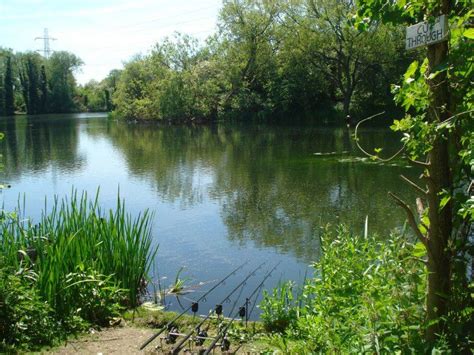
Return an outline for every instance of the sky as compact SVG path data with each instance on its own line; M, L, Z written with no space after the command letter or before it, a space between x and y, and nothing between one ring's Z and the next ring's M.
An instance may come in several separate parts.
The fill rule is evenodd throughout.
M16 51L31 51L43 49L43 40L34 38L43 36L44 28L48 28L49 36L57 39L50 41L50 49L58 51L63 50L72 52L82 59L84 64L76 76L79 83L83 84L92 79L100 81L113 69L120 69L127 60L139 53L146 54L154 44L175 32L187 33L201 40L215 32L221 0L50 0L0 0L0 47L10 48Z

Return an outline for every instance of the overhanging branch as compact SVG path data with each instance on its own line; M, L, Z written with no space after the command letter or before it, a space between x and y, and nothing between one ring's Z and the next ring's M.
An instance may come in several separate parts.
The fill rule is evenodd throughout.
M378 156L370 153L368 152L359 144L358 139L358 129L361 124L376 117L385 113L385 111L378 113L368 117L358 122L355 128L354 134L355 136L355 141L358 148L366 155L371 158L385 163L390 161L394 159L404 151L406 145L404 144L399 151L398 151L393 155L390 157L385 159Z

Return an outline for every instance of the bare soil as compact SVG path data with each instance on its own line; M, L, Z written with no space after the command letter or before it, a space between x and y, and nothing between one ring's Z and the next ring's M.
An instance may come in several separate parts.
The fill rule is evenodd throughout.
M44 353L61 355L72 354L141 354L169 354L174 347L174 344L168 344L160 337L154 340L147 348L142 351L138 349L146 340L156 332L156 329L139 327L132 323L128 324L123 321L120 326L108 328L98 331L93 331L89 334L82 335L76 339L70 339L65 344ZM241 346L237 343L233 343L229 352L221 352L217 346L213 354L257 354L261 352L261 348L253 344L246 344ZM183 349L182 354L199 354L200 348L192 344L191 346Z
M55 349L49 353L62 355L71 354L142 354L146 352L139 350L140 345L153 334L153 329L131 327L126 325L121 327L108 328L85 335L77 339L71 339L64 345Z

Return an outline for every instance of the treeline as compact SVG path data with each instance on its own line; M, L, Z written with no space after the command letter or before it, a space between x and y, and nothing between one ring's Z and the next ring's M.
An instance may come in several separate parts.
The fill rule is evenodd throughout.
M54 52L48 60L34 52L14 53L10 50L0 49L0 115L13 115L16 111L31 114L38 114L52 112L70 112L75 110L76 83L73 73L83 62L73 54L66 52Z
M112 71L110 75L100 83L93 81L83 86L78 86L74 74L83 63L76 55L63 51L55 52L47 59L35 52L14 53L10 50L0 48L0 115L12 115L16 113L38 114L51 113L61 113L83 111L112 111L111 95L115 84L116 71Z
M87 83L78 87L78 106L81 111L100 112L111 112L115 107L112 100L113 95L116 90L117 84L121 71L116 69L113 69L106 78L99 82L95 80L91 80Z
M356 116L394 107L389 84L398 82L405 69L418 52L407 53L404 49L404 28L370 21L366 30L360 32L355 25L356 8L354 1L324 0L224 0L218 19L218 30L203 43L188 35L178 34L155 45L147 55L137 55L126 64L124 70L114 70L101 82L93 80L83 86L77 85L73 74L83 63L78 57L68 52L54 52L48 60L34 52L18 53L0 49L0 115L10 115L17 111L31 114L82 111L114 111L115 116L128 119L181 121L186 120L207 120L232 117L310 117L323 109L326 117L333 111Z
M303 115L314 114L315 110L331 107L345 114L363 113L392 105L390 83L397 82L409 62L405 54L402 28L374 23L363 33L355 28L353 19L356 9L353 1L323 0L302 0L289 2L281 0L224 0L218 21L218 32L201 44L190 36L177 34L172 38L157 44L148 55L136 57L127 63L119 79L114 99L116 116L132 119L199 120L235 116L277 117L297 113Z

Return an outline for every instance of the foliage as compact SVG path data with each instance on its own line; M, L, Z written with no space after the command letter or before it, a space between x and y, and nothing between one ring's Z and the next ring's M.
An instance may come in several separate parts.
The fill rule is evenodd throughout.
M263 312L261 316L265 329L271 332L284 332L295 320L299 315L299 308L294 303L295 298L294 291L295 285L290 281L289 281L278 286L277 288L273 289L271 294L265 289L263 293L263 299L259 306Z
M465 329L448 325L453 314L472 309L474 299L469 296L468 280L466 276L467 262L473 255L469 240L473 218L472 208L473 180L473 139L474 125L473 114L472 59L473 47L471 27L474 14L468 1L394 1L389 4L379 0L359 0L359 25L365 26L372 22L386 22L412 24L422 21L430 22L439 15L447 15L451 37L439 43L428 45L426 49L426 58L411 63L405 73L402 84L393 88L396 101L407 111L403 119L395 120L392 129L402 132L407 155L414 163L423 166L421 186L410 182L421 195L417 200L419 218L415 217L408 204L396 197L397 203L406 210L413 230L427 249L428 282L427 305L427 316L429 323L426 334L428 340L433 347L437 341L447 341L450 347L462 352L470 345L464 341L470 338Z
M3 273L17 275L8 282L15 282L22 288L27 279L32 294L25 298L25 307L36 307L38 312L49 312L56 322L56 327L64 332L80 330L89 323L100 325L107 325L110 319L118 314L122 307L136 307L140 300L140 295L145 291L147 275L156 250L152 246L150 231L150 216L147 212L134 218L125 213L124 205L118 198L116 210L103 213L100 209L97 196L91 201L84 192L80 198L74 190L70 199L59 200L55 199L51 211L44 211L38 225L20 217L21 212L3 215L0 227L0 250L4 258L5 269ZM16 337L6 341L14 345L18 345ZM30 345L42 345L32 338ZM6 326L11 327L11 322L19 320L11 319ZM37 307L36 303L44 304L43 308ZM50 326L44 332L51 331Z
M181 267L178 271L175 277L174 283L173 284L169 286L168 291L169 294L174 294L178 295L182 294L185 289L186 285L186 282L190 279L188 278L180 278L181 274L185 267Z
M112 96L115 92L117 88L117 83L121 74L121 70L112 70L106 78L99 82L92 80L84 85L78 87L78 92L77 103L79 110L83 111L100 112L110 112L114 107L112 100Z
M404 352L415 352L423 350L422 336L423 332L424 312L422 304L425 288L422 281L425 276L420 264L418 246L406 241L402 235L392 235L386 242L372 236L365 238L354 235L341 226L335 235L326 234L323 240L324 251L320 261L313 265L315 276L304 283L300 297L291 296L294 292L291 284L273 292L273 295L266 294L262 304L263 318L269 328L275 331L281 331L281 327L271 328L283 319L288 326L282 334L273 336L271 344L285 344L286 350L293 353L332 352L354 352L358 353L371 352L375 353L399 351Z
M75 315L94 324L102 326L107 326L112 318L119 315L123 309L120 305L127 296L127 290L118 288L116 283L113 279L113 275L105 276L100 274L93 269L87 268L83 265L78 265L76 272L67 274L64 282L67 293L66 295L62 292L66 299L70 300L81 307L75 311ZM72 294L75 299L71 299Z
M7 56L5 68L4 81L4 108L3 110L6 115L14 115L14 96L13 92L14 88L12 64L11 56Z
M30 344L35 344L35 346L49 345L54 337L58 336L57 331L58 325L53 316L53 312L51 308L40 296L37 289L32 286L32 281L23 275L14 274L12 270L4 266L0 259L0 352L7 352L12 344L17 344L21 348L26 347Z
M82 65L82 61L72 53L66 52L56 52L47 59L34 52L14 52L0 48L0 115L12 115L16 111L32 114L39 114L51 112L72 112L79 108L77 100L76 84L74 76L74 72Z
M54 52L48 60L48 64L50 75L50 87L51 91L50 106L50 112L70 112L75 106L74 100L76 84L73 72L82 65L82 61L78 57L71 53L60 51L62 52Z
M366 32L362 33L353 26L352 17L356 10L354 2L335 2L331 0L320 0L318 1L301 1L301 6L288 9L288 17L298 25L288 25L299 33L297 45L302 47L313 58L309 64L322 73L329 84L328 89L332 91L332 96L342 103L344 114L348 115L359 97L359 103L381 98L376 95L381 92L383 97L387 97L388 90L387 81L391 78L396 78L397 71L393 72L393 67L400 66L400 62L404 61L406 56L401 48L403 44L401 28L374 23L366 28ZM395 57L399 63L394 62ZM370 81L365 79L371 77Z
M114 100L117 115L129 119L153 119L175 121L241 117L274 118L296 113L307 113L311 116L313 110L325 106L341 106L346 114L365 107L391 104L387 99L390 79L397 80L407 56L400 51L403 44L400 28L393 26L375 25L370 28L370 33L361 33L354 28L351 22L356 9L352 2L341 2L333 0L307 1L294 1L240 0L236 1L224 1L219 16L218 33L208 38L205 43L199 43L189 36L179 34L158 44L148 55L138 56L127 64L119 81ZM374 78L369 84L363 81L368 75Z

